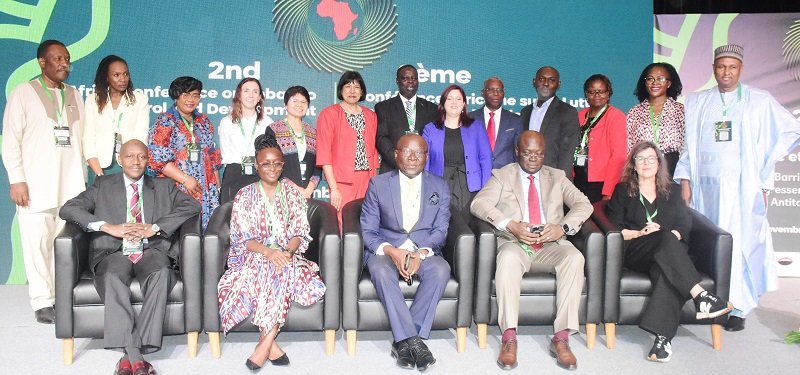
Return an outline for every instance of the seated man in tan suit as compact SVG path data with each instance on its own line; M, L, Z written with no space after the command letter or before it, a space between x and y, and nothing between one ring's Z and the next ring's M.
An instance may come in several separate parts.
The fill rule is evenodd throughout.
M471 212L477 217L496 226L498 252L495 280L498 308L498 322L502 332L502 346L497 363L503 369L509 370L517 366L516 355L517 351L516 328L518 323L520 286L524 272L547 270L555 272L557 279L557 312L554 324L555 334L549 345L550 354L555 357L559 366L572 370L577 368L577 362L568 344L569 335L579 330L578 310L584 278L584 259L581 253L566 239L566 235L574 234L591 214L593 209L588 199L569 180L561 170L543 166L545 151L545 141L541 134L535 131L526 131L520 134L515 150L518 162L492 171L492 177L476 196L471 205ZM563 205L569 206L569 214L564 214Z

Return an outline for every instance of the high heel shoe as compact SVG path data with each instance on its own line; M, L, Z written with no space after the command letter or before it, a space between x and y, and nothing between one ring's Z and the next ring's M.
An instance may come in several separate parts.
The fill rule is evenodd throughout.
M245 363L247 368L252 371L255 372L261 369L261 366L258 365L252 361L248 358Z
M270 360L271 364L277 366L287 366L291 363L286 353L283 354L283 355L273 360Z

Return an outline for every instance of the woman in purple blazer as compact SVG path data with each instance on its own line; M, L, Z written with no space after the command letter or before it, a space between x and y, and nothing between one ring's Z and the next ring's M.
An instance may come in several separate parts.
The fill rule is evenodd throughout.
M443 91L438 107L438 119L426 125L422 134L428 145L428 155L426 170L445 179L450 189L451 197L451 205L454 209L453 215L460 214L468 223L471 219L469 207L473 197L490 178L492 166L492 154L484 124L469 117L466 110L466 96L462 88L456 85L450 85Z

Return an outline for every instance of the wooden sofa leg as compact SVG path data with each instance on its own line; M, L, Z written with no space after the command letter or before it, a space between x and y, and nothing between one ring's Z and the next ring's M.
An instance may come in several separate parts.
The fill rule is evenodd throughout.
M356 352L356 343L357 331L355 330L347 330L346 332L347 352L348 356L353 357L355 356Z
M66 338L62 340L63 360L65 365L70 365L73 363L74 345L74 338Z
M208 332L210 350L213 358L220 358L221 356L220 336L220 332Z
M616 334L616 324L614 323L605 323L606 343L607 348L609 349L613 349L615 348Z
M587 323L586 325L587 345L588 349L593 349L595 345L597 330L597 325L593 323Z
M478 347L481 349L486 349L487 347L487 337L488 325L486 324L480 323L482 324L477 324L477 333Z
M330 329L324 329L325 343L325 354L328 356L332 356L335 350L335 346L336 330Z
M718 324L712 324L711 327L712 343L712 347L716 350L721 350L722 348L722 325Z
M198 340L199 332L195 331L187 333L188 354L190 358L195 358L197 354L198 348Z
M465 352L466 348L467 332L467 327L457 327L456 330L456 335L457 353L461 353Z

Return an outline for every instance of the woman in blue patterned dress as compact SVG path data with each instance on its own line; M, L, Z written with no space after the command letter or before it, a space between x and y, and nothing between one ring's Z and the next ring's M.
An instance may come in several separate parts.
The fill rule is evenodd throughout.
M260 340L245 364L250 370L257 370L269 360L273 365L286 366L290 361L275 340L293 302L306 306L314 304L324 296L325 286L318 274L319 268L317 264L304 258L302 254L307 250L310 240L306 198L289 180L280 178L284 162L283 154L275 139L261 134L256 140L256 165L260 180L241 189L234 198L230 227L230 249L227 261L227 268L218 285L218 296L222 326L225 333L249 317L260 330Z
M192 77L178 77L170 84L169 95L175 102L175 106L160 114L149 132L148 138L150 157L148 168L158 177L167 177L173 179L179 188L200 202L202 207L201 216L203 233L213 211L219 204L219 177L218 170L221 165L221 155L214 142L214 126L206 115L196 111L201 98L202 82Z

